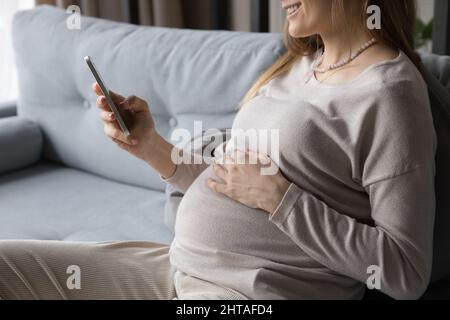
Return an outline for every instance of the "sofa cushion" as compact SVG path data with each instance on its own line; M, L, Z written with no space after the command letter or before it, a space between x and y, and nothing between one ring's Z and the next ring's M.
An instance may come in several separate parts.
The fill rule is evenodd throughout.
M11 117L16 116L17 114L17 109L16 102L14 101L8 101L4 102L1 102L0 105L0 118Z
M19 115L28 117L41 125L45 138L45 154L46 158L118 181L164 191L164 185L156 173L148 169L147 165L131 157L105 138L95 104L96 98L89 88L94 81L82 57L91 55L109 88L125 95L135 94L148 101L160 131L167 139L176 128L193 129L194 120L203 120L203 129L230 127L238 104L253 82L284 50L280 34L259 34L218 31L198 31L136 26L86 17L81 20L81 30L69 30L66 26L67 15L64 10L48 6L44 6L18 13L13 22L13 35L19 78L20 99L18 105Z
M96 176L50 163L41 163L36 166L22 171L0 176L0 239L28 239L78 241L145 240L169 244L172 239L172 234L164 225L163 213L165 198L164 193L113 182Z
M0 118L0 174L2 174L13 170L17 170L33 164L39 161L42 152L43 142L41 131L38 125L28 120L16 117L10 117L6 118Z

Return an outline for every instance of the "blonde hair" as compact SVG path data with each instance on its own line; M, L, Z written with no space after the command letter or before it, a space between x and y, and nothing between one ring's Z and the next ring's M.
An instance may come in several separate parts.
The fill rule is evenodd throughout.
M376 5L380 8L381 14L382 28L378 29L368 30L371 35L379 42L396 49L402 50L413 62L421 72L422 66L420 58L414 49L414 32L416 17L416 4L415 0L332 0L332 11L331 13L333 26L336 27L336 22L341 17L356 17L344 26L345 30L341 30L350 35L354 27L366 27L367 15L367 10L369 6ZM289 25L287 20L284 25L283 40L287 51L271 66L267 69L253 85L247 93L240 105L241 108L257 95L260 88L272 80L288 72L296 62L304 56L312 55L324 47L320 36L313 36L305 38L294 38L289 35Z

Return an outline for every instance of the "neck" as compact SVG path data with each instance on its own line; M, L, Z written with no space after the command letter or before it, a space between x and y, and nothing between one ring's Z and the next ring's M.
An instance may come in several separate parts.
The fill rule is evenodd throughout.
M344 59L348 58L359 50L361 46L371 39L371 36L365 32L356 33L350 37L346 36L341 32L333 32L328 34L322 34L320 35L324 44L324 55L322 63L322 66L326 66L334 64L339 62Z

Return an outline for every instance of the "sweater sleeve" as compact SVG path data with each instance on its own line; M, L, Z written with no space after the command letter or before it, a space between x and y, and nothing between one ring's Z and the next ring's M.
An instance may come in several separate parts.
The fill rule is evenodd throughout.
M209 167L209 164L205 161L201 155L193 154L192 155L193 158L197 158L197 161L192 161L195 163L189 164L182 163L177 165L175 172L171 177L167 178L161 177L162 180L170 185L182 193L186 193L186 192L191 185L204 170Z
M338 212L314 196L292 184L275 212L270 216L270 220L275 224L309 255L318 262L339 273L365 283L370 275L368 270L369 266L377 266L381 272L381 291L396 299L416 299L422 295L428 284L431 271L435 200L434 193L434 168L423 166L401 175L369 185L366 189L370 197L374 225L367 225Z
M198 177L213 163L215 158L221 155L224 151L227 142L231 137L230 131L224 129L220 130L211 129L194 138L189 144L177 149L179 151L175 154L179 161L174 174L170 178L160 177L163 181L169 184L176 190L184 194Z
M395 87L384 88L383 94L373 94L378 100L367 114L366 120L361 127L360 139L355 145L355 159L357 175L353 176L367 194L370 202L370 217L366 220L360 221L337 211L311 192L301 189L298 185L292 184L275 212L270 216L270 220L275 224L300 247L315 260L334 271L365 283L372 274L368 268L374 266L379 267L382 292L396 299L415 299L422 295L428 285L431 273L435 202L435 192L434 188L436 139L425 86L407 82L398 83Z

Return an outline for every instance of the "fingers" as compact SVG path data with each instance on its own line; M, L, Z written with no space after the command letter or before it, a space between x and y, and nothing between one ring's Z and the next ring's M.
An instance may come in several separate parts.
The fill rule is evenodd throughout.
M236 159L231 156L232 155L227 154L226 156L225 154L224 164L223 166L228 170L230 169L228 168L235 166L237 164L235 160Z
M246 153L249 159L251 164L256 163L261 165L264 166L270 165L272 161L269 157L263 154L254 152L254 151L247 150Z
M99 96L103 95L103 93L98 83L96 81L92 86L92 90Z
M225 168L224 166L217 164L216 163L213 167L215 174L221 179L225 181L226 181L227 174L228 172Z
M236 161L229 155L231 154L224 154L223 157L216 159L215 162L214 170L219 170L219 174L224 172L227 173L235 168L236 164Z
M116 105L119 105L125 101L125 97L122 96L112 91L109 92L111 97L113 101Z
M207 181L206 182L208 187L214 192L226 195L226 185L213 180L214 179L207 179Z
M121 141L117 139L113 138L111 140L117 144L120 148L129 152L130 150L130 146L128 144L124 143Z
M104 111L111 111L109 105L108 105L105 97L101 95L101 96L98 97L97 100L96 104L98 108Z
M147 102L135 96L131 96L126 98L110 90L110 95L113 101L119 109L123 110L127 110L133 112L133 113L148 112L149 108ZM111 111L103 92L102 92L101 88L97 82L92 85L92 90L98 95L97 102L97 107L104 111Z
M115 102L119 102L119 103L126 99L125 98L119 94L112 91L109 91L110 95L114 101ZM92 86L92 90L99 96L103 96L104 94L100 86L96 81ZM119 100L117 101L114 100Z
M249 150L243 151L236 149L231 152L225 155L223 161L225 167L229 166L238 165L238 164L243 165L257 165L266 166L271 164L272 160L267 156L263 154L254 152Z
M114 141L115 140L117 140L130 146L134 146L138 144L138 140L130 136L125 136L121 130L117 128L118 127L113 124L106 124L104 128L104 131L106 135L107 136Z
M101 95L97 98L96 104L99 109L106 111L111 111L111 109L109 105L105 96ZM116 106L121 106L122 102L116 103L118 102L114 102Z
M112 91L109 92L109 93L114 103L117 105L121 103L125 100L125 97L122 96ZM101 88L97 82L92 85L92 90L100 97L104 97L104 94Z
M116 120L115 114L112 112L102 111L100 115L101 118L103 122L108 123L114 123Z

